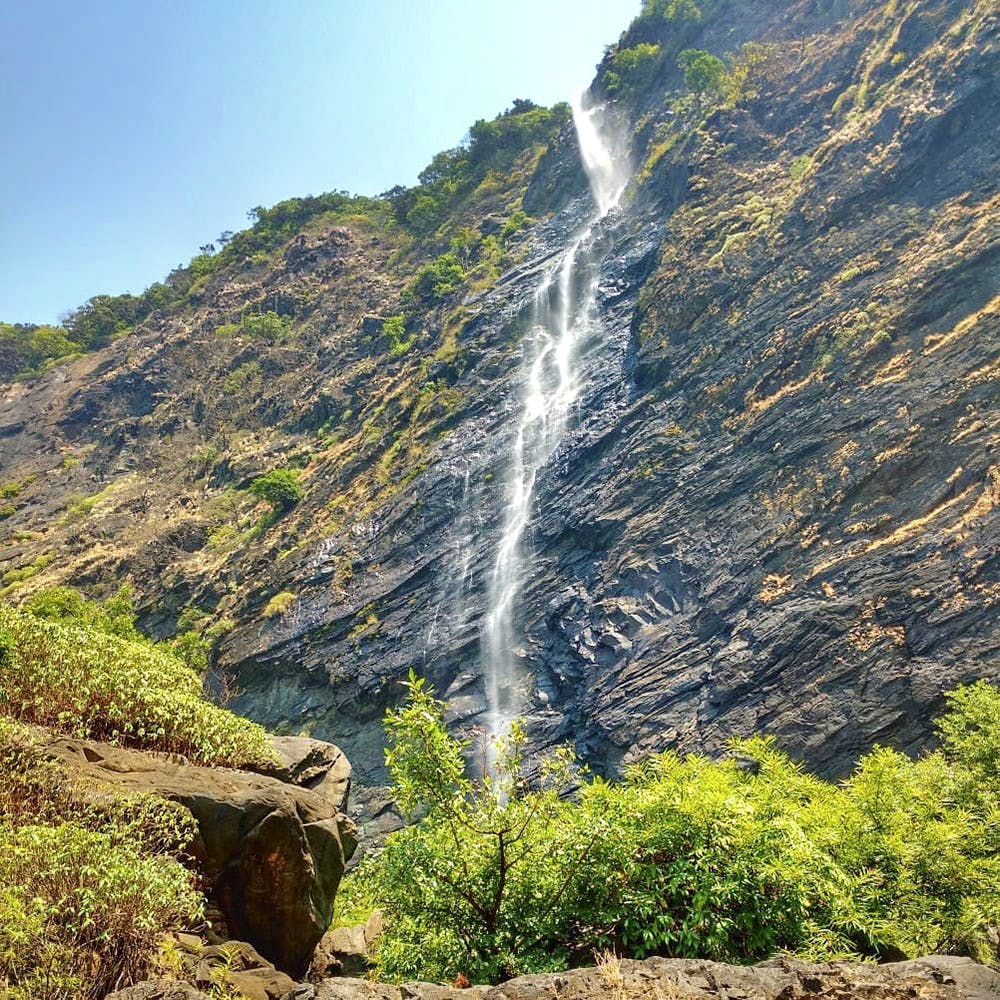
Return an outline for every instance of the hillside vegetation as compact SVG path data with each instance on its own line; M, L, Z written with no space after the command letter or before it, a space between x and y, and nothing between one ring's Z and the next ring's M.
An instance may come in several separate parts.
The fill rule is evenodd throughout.
M89 602L70 589L39 592L27 609L0 605L0 992L11 1000L93 1000L159 969L165 932L200 926L205 905L187 851L197 831L191 815L179 806L146 793L114 794L111 789L75 789L63 769L43 752L39 737L48 730L139 748L180 753L203 764L247 764L270 761L274 756L263 730L204 699L199 676L170 649L139 636L127 595L121 593L104 602Z
M465 756L473 749L446 734L445 707L412 678L408 703L388 716L388 761L399 805L418 822L397 834L345 881L341 904L346 920L363 919L372 905L385 911L387 924L377 950L378 969L387 979L448 981L463 976L482 982L591 962L600 950L636 958L659 955L749 963L786 951L821 960L839 957L894 959L938 952L988 960L995 955L989 935L1000 914L1000 691L985 683L955 690L938 725L941 748L916 760L884 747L862 756L851 776L839 784L820 781L762 737L734 741L724 759L661 753L631 768L620 783L574 774L572 755L562 751L541 764L524 756L524 734L519 727L496 749L498 778L467 777Z

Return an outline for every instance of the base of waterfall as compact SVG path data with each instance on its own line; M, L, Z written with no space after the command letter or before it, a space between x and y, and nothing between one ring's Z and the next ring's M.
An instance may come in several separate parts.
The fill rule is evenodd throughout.
M994 1000L1000 993L1000 971L963 957L933 956L883 965L844 962L814 963L781 957L752 966L737 966L700 960L650 958L644 961L624 960L602 955L595 966L558 973L523 976L495 986L447 986L418 982L390 985L354 978L328 978L315 983L294 984L265 966L250 968L240 967L208 982L229 984L251 1000L553 1000L682 1000L795 1000L807 997L817 1000L863 997L869 1000ZM110 995L108 1000L207 1000L216 995L176 981L148 981ZM201 961L207 977L222 964L214 953Z

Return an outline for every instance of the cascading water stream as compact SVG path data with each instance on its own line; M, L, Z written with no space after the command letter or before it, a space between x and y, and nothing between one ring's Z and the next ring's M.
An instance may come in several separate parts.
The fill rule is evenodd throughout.
M521 408L511 450L500 540L487 591L488 602L482 646L490 736L504 736L520 708L516 687L514 611L529 565L522 542L530 521L536 478L566 432L568 414L579 396L578 348L583 338L594 329L599 260L592 241L597 224L617 206L629 178L621 143L612 141L614 130L603 106L584 110L582 93L573 103L573 118L582 158L595 204L594 212L558 261L547 271L535 292L530 329L525 341L524 384Z

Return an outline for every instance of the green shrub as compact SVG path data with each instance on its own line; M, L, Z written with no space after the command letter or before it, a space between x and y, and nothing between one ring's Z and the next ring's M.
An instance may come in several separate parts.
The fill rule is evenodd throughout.
M6 519L12 516L16 513L16 507L12 504L4 504L0 506L0 519Z
M803 154L792 161L789 170L790 175L793 180L798 181L802 179L812 171L814 164L813 158L807 154Z
M0 710L15 718L91 738L147 748L182 753L199 762L237 765L270 759L271 751L263 729L203 700L198 675L172 654L147 640L123 639L85 622L69 624L41 619L23 610L0 605Z
M24 608L38 619L92 627L102 632L122 638L140 640L140 635L135 626L135 612L129 587L123 586L112 596L103 601L88 600L76 589L65 586L52 586L38 591L24 603Z
M605 73L604 84L610 93L640 91L651 83L661 62L661 45L646 43L640 43L634 47L617 50L612 57L610 70Z
M465 277L465 272L460 260L452 252L448 252L422 268L419 272L409 291L411 296L427 304L434 304L448 297L460 287Z
M726 82L726 66L723 60L703 50L687 49L680 53L678 63L683 71L685 84L691 92L700 98L702 95L721 96Z
M226 376L222 384L223 394L241 396L258 391L262 384L262 370L258 361L250 361L240 365Z
M216 328L216 335L222 337L233 337L244 336L263 340L269 343L285 342L293 338L294 334L291 316L280 315L272 310L259 314L247 313L236 323L222 325Z
M915 955L942 950L988 958L988 930L1000 917L996 748L1000 743L1000 694L986 684L952 694L950 711L941 724L943 750L916 761L879 747L863 758L851 778L839 786L811 777L764 738L736 741L725 759L662 753L631 769L622 782L583 781L572 801L556 794L570 773L571 760L565 753L543 770L542 786L531 788L521 756L522 735L517 726L496 752L496 779L469 779L464 762L469 747L451 738L444 728L444 707L413 679L407 704L387 716L389 743L386 758L402 810L423 819L389 838L382 855L366 860L344 883L341 898L349 919L359 919L370 906L385 909L387 922L376 960L389 979L451 978L460 972L478 981L587 961L601 947L631 956L664 955L751 963L785 949L811 957Z
M647 19L662 18L669 21L686 21L697 23L702 20L702 12L693 0L644 0L640 19Z
M269 619L282 616L288 612L295 604L298 598L294 592L288 591L281 591L270 598L263 610L262 616Z
M70 1000L74 998L101 998L120 984L140 980L152 967L160 937L166 930L191 926L201 918L202 900L191 884L191 875L174 859L146 856L134 845L71 823L50 827L33 825L14 827L0 823L0 981L11 1000Z
M300 482L299 471L293 467L273 470L255 478L248 487L249 491L257 500L269 503L276 514L288 511L304 497L304 490Z
M387 318L382 325L382 331L389 341L391 356L398 356L408 351L415 341L415 335L406 338L406 317L400 314Z

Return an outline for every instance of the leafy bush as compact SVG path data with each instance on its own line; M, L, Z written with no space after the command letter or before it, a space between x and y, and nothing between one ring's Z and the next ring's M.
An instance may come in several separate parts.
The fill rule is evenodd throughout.
M93 788L82 798L61 767L44 753L30 728L0 716L0 993L14 1000L98 997L124 980L140 977L149 970L161 933L189 926L200 917L202 903L189 874L177 863L197 832L194 819L182 806L146 793L118 794L109 789L103 797Z
M56 622L81 624L121 638L137 640L141 638L135 626L135 612L132 602L130 589L124 585L112 596L103 601L89 600L74 588L63 586L52 586L38 591L24 603L24 608L37 618Z
M294 606L297 600L297 595L293 592L285 590L273 595L266 604L262 613L263 617L270 619L284 615Z
M146 640L121 638L85 621L72 624L43 620L24 610L0 605L0 710L14 718L91 738L147 748L182 753L199 762L237 765L270 759L272 754L263 729L203 700L199 676L172 654Z
M216 334L223 337L246 336L274 343L285 341L291 338L293 334L291 316L280 315L272 310L260 314L246 313L238 323L219 326L216 330Z
M452 252L447 252L421 269L409 291L411 296L427 304L433 304L441 301L449 296L460 287L465 277L465 272L461 262Z
M132 843L69 822L53 827L33 825L16 827L0 822L0 983L12 1000L71 1000L75 998L101 998L120 984L138 980L151 968L160 936L166 929L190 926L201 917L202 899L192 886L190 874L173 859L145 855Z
M702 20L702 12L693 0L644 0L642 11L640 15L640 19L647 19L662 18L668 21L687 21L697 23Z
M704 50L686 49L680 53L678 60L680 66L683 71L685 84L699 99L702 95L720 96L725 86L727 72L724 61Z
M789 170L790 175L793 180L798 181L802 179L813 170L814 162L813 158L809 154L804 154L792 160Z
M269 503L276 514L289 510L303 498L304 490L300 482L298 469L284 468L270 471L254 479L248 488L250 493L258 500Z
M736 741L724 760L663 753L630 770L622 782L583 781L572 801L557 795L573 764L565 752L543 767L541 785L530 787L519 728L496 751L495 779L467 777L464 756L469 747L447 735L443 707L412 679L409 701L387 717L390 744L386 756L401 808L421 821L390 837L382 854L364 862L342 887L342 899L353 919L373 905L385 909L388 923L378 951L379 968L387 978L453 978L458 972L480 981L587 960L596 947L636 956L655 954L748 962L788 949L811 957L912 955L941 950L988 957L987 930L1000 916L996 748L1000 743L1000 693L985 684L957 692L941 725L943 749L916 761L878 747L862 759L849 782L835 786L808 775L764 738Z
M604 77L604 85L610 93L640 91L651 83L661 62L661 46L654 44L640 43L633 47L621 49L615 52L611 59L611 69L607 71Z
M389 341L391 356L397 356L403 354L414 344L414 336L406 338L406 319L405 315L400 314L387 318L382 325L382 331Z
M479 120L470 127L468 141L456 148L440 152L419 175L419 185L412 188L397 187L386 194L399 221L419 235L432 234L452 214L457 203L472 192L492 171L507 172L525 151L551 141L571 118L569 104L561 103L549 108L540 107L531 101L518 99L510 108L491 120Z

